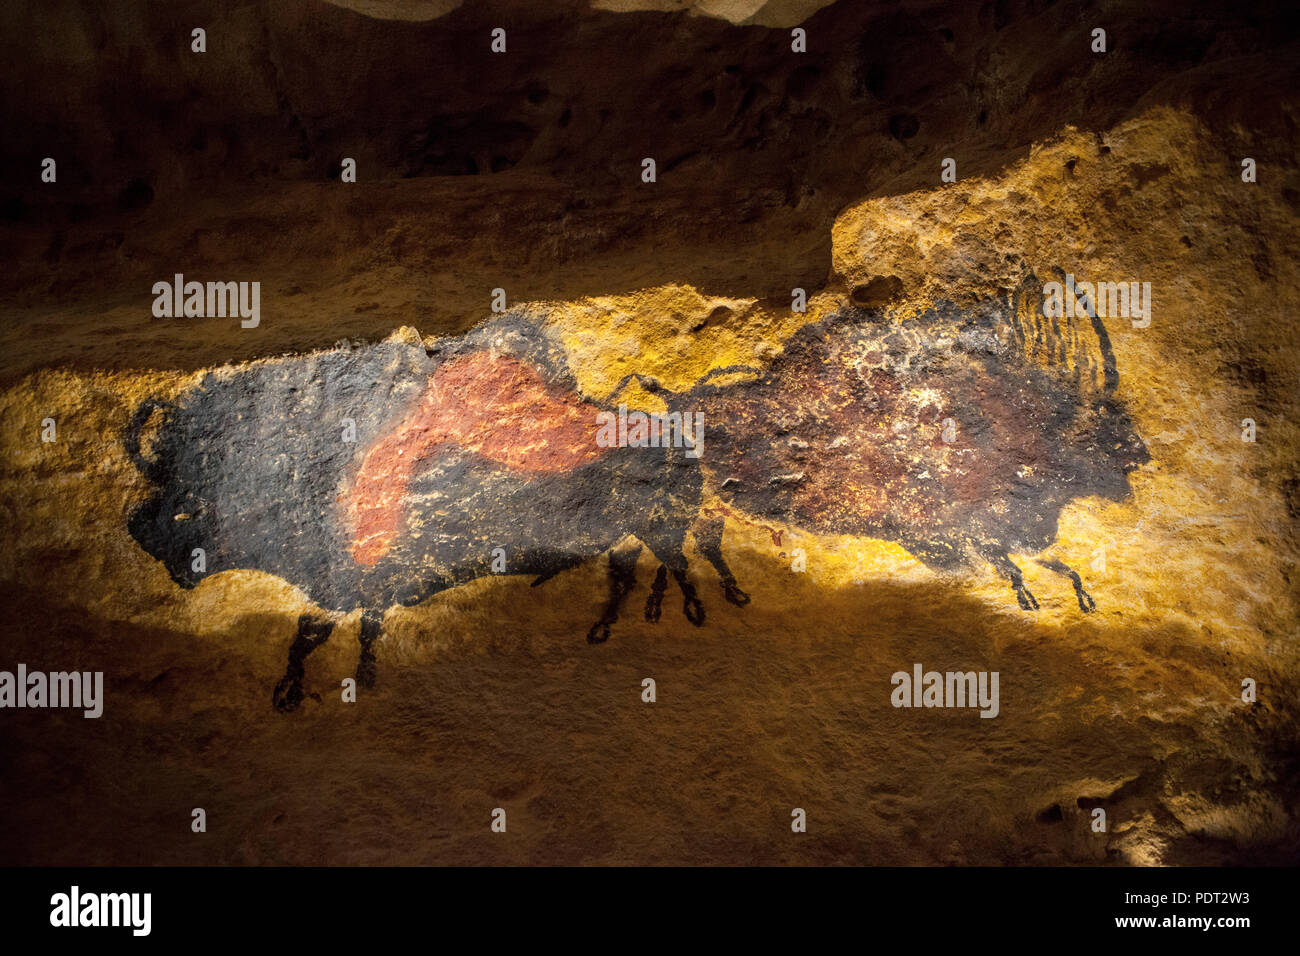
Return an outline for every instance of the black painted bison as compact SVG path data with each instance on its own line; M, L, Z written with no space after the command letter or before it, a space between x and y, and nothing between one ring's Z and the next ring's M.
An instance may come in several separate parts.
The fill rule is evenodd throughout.
M612 594L605 612L588 633L590 643L604 642L634 581L634 568L643 543L681 585L687 619L702 625L705 610L686 574L685 537L698 515L703 481L698 462L684 447L611 446L598 441L599 413L611 408L580 396L561 349L546 332L525 318L510 315L432 348L394 340L363 348L344 348L213 371L176 403L147 400L134 414L125 434L126 451L156 489L127 519L131 535L185 589L222 570L249 568L273 573L293 583L329 614L303 615L273 700L279 710L293 710L301 701L305 657L330 636L337 613L363 609L358 684L374 682L374 646L387 607L415 604L443 590L492 573L536 575L535 584L609 550ZM729 600L745 603L721 555L721 522L696 528L697 546L719 569Z

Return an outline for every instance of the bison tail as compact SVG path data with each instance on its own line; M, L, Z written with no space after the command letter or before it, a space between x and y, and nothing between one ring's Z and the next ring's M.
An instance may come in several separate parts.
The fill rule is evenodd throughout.
M732 374L748 374L755 375L761 378L763 374L763 370L754 366L744 365L733 365L722 367L717 367L710 370L697 380L691 391L697 393L703 391L715 391L720 388L725 388L725 385L721 386L711 384L713 379Z
M739 373L762 376L762 370L752 366L742 365L734 365L711 369L695 382L690 388L680 392L674 391L661 383L656 378L639 373L626 374L603 401L604 405L611 405L634 378L645 391L662 397L671 410L677 408L685 400L713 393L724 387L712 384L712 380L724 375Z
M128 456L142 474L154 483L162 483L164 478L162 464L157 460L149 460L141 453L140 440L143 429L155 412L160 410L167 416L176 408L173 403L153 398L149 398L142 402L133 415L125 431L123 441Z
M634 380L646 391L652 394L664 396L666 401L670 402L677 394L660 383L655 377L634 372L626 375L621 379L610 393L600 401L605 405L612 405L626 387Z

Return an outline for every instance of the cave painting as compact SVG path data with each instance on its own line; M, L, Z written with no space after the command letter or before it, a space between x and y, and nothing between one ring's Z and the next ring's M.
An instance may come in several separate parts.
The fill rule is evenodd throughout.
M504 316L429 348L396 340L214 370L176 402L147 400L134 413L123 442L153 491L127 518L130 534L185 589L224 569L255 569L277 575L301 589L324 613L302 615L272 702L286 712L301 703L306 656L328 638L340 613L362 609L357 683L372 685L384 611L496 572L534 576L533 585L608 552L610 598L586 640L602 644L634 587L638 557L645 548L660 562L644 611L657 622L671 573L681 591L686 619L702 626L706 611L687 572L686 537L718 573L726 600L741 607L750 602L723 558L726 517L895 541L933 570L954 570L987 560L1009 581L1021 609L1039 608L1010 554L1040 555L1054 542L1059 511L1076 497L1126 497L1129 473L1150 459L1116 393L1119 378L1105 326L1096 316L1047 318L1039 280L1030 275L1014 292L962 308L943 302L909 319L850 305L797 331L765 367L718 367L686 391L673 392L652 378L633 374L603 400L581 394L558 339L523 315ZM601 441L599 431L632 377L684 419L704 426L698 445ZM1071 583L1081 612L1096 606L1078 574L1057 559L1037 559Z

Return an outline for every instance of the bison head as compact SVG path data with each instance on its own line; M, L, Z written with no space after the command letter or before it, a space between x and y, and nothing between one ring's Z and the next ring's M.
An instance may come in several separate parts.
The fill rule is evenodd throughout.
M1056 467L1066 483L1062 488L1070 492L1071 497L1095 496L1112 501L1123 501L1132 493L1130 475L1151 461L1150 454L1136 428L1129 412L1117 398L1110 396L1099 400L1080 402L1073 410L1072 417L1054 441Z
M131 535L147 553L163 563L174 582L184 588L194 588L206 575L214 557L211 553L212 536L207 529L203 506L186 489L164 486L134 510L128 520L128 528Z
M139 470L154 486L152 494L132 511L127 522L129 532L145 552L163 563L174 582L184 588L193 588L206 576L215 556L211 552L214 539L204 504L175 472L168 451L169 436L165 423L175 406L150 399L140 406L127 429L124 442L128 454ZM152 459L141 452L141 434L156 413L162 414Z

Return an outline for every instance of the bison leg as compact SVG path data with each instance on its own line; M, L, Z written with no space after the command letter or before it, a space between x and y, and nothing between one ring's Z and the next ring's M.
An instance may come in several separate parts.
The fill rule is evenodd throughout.
M682 567L673 569L672 573L684 595L684 613L688 620L697 627L704 625L705 615L703 604L698 598L694 585L688 580L686 568Z
M697 596L694 586L686 577L686 570L682 569L673 569L673 575L684 593L684 611L688 619L698 627L704 623L704 608ZM667 589L667 566L660 564L650 594L647 599L645 615L647 620L656 623L660 620L662 601Z
M616 549L610 550L609 569L610 596L604 612L600 620L594 624L587 634L587 640L589 644L603 643L609 639L611 625L616 622L623 603L629 593L634 589L636 565L642 549L638 546L620 551Z
M651 592L646 601L645 614L646 620L656 624L660 620L662 601L667 589L667 569L661 564L658 568L651 588Z
M990 550L985 552L986 557L1010 582L1017 597L1018 602L1021 608L1027 611L1039 609L1039 605L1033 594L1025 587L1022 572L1011 560L1004 550Z
M383 612L375 610L365 610L362 615L359 635L360 651L355 677L358 687L373 688L376 680L376 657L372 648L374 643L381 635Z
M305 672L305 658L328 639L334 627L334 621L329 618L315 618L309 614L302 614L298 622L298 633L290 647L286 672L273 691L273 704L277 710L286 713L296 710L303 698L302 682Z
M696 524L694 534L698 549L715 568L720 576L726 599L735 606L744 607L750 603L750 598L738 585L722 553L722 542L725 520L722 516L711 516Z
M682 549L687 526L683 526L680 530L673 528L663 530L642 539L667 570L671 572L681 589L684 596L684 612L688 620L696 626L702 626L705 618L704 608L697 596L694 585L687 578L688 563ZM647 605L648 615L651 608ZM656 583L660 580L657 574ZM662 567L659 574L663 574Z
M1089 613L1094 610L1096 606L1091 596L1083 587L1080 576L1072 569L1061 561L1053 559L1037 559L1037 563L1046 568L1071 580L1080 609L1084 613Z

